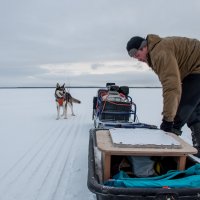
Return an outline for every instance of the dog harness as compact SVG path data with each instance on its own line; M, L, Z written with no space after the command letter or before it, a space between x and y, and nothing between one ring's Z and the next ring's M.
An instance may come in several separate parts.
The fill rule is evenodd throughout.
M57 101L61 107L62 105L63 107L64 98L58 98Z

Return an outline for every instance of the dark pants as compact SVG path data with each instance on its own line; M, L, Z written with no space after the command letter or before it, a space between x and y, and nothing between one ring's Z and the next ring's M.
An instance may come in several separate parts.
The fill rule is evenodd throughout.
M179 129L181 129L187 122L188 127L190 127L194 124L200 122L200 74L191 74L184 78L184 79L182 83L182 94L180 103L174 120L174 128Z

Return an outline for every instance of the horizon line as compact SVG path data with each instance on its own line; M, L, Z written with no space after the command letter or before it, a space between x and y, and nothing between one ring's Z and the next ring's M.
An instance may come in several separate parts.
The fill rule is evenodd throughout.
M46 89L55 88L55 86L5 86L1 87L0 85L0 89ZM70 87L65 87L68 88L106 88L106 86L68 86ZM149 89L154 88L163 88L160 86L127 86L130 88L151 88Z

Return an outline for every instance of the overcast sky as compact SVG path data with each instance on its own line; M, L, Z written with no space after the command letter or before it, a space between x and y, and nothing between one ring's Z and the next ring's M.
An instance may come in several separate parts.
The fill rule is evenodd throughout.
M105 82L114 81L120 85L139 86L137 85L156 86L160 84L156 75L145 65L130 58L126 51L126 45L128 40L133 36L138 35L144 37L150 33L157 34L163 37L168 36L185 36L200 39L200 0L84 0L0 0L0 21L1 25L0 32L1 43L0 48L0 86L55 86L56 82L65 83L70 86L100 86L104 86Z

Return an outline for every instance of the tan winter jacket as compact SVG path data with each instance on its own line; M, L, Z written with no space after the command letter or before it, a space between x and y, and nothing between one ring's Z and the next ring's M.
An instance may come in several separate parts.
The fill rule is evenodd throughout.
M156 35L148 35L147 37L148 51L149 55L148 56L148 62L149 66L153 69L158 76L163 88L163 116L165 120L169 121L173 121L177 111L178 106L180 101L182 89L181 85L184 78L188 75L194 73L200 73L200 41L183 37L173 37L161 38ZM200 82L198 86L200 88Z

